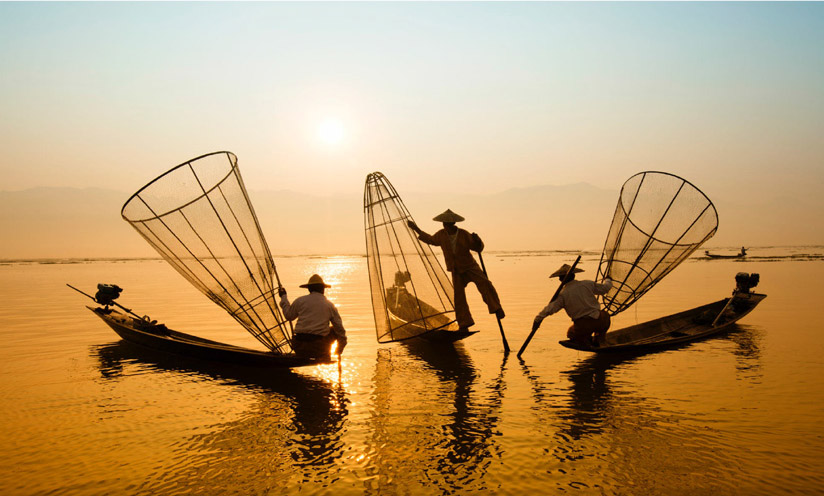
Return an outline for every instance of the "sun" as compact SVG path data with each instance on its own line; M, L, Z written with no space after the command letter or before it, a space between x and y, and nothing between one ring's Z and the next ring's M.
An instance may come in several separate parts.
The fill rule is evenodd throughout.
M339 118L329 117L320 122L317 128L317 137L321 143L332 146L341 144L345 139L346 135L343 123Z

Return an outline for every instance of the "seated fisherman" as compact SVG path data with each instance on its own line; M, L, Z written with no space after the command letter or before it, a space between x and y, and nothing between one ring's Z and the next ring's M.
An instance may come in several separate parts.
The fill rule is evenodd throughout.
M497 292L470 252L470 250L480 252L484 249L484 244L478 235L456 227L456 223L466 219L448 209L432 219L442 222L444 228L431 235L423 231L412 221L408 221L408 225L417 235L419 240L430 245L441 246L447 271L451 272L454 291L454 304L457 322L461 331L465 331L474 324L466 298L465 288L469 282L474 282L488 308L489 314L494 314L501 319L505 317Z
M606 294L612 287L612 281L607 278L601 284L588 280L576 281L574 274L584 270L576 268L569 276L566 283L561 290L557 298L540 311L534 320L533 331L539 328L544 318L564 309L573 322L567 333L567 337L572 340L583 344L596 346L601 343L610 325L610 317L608 313L601 309L596 296ZM571 268L568 264L564 264L549 277L558 277L562 282Z
M293 349L298 356L316 358L330 358L331 344L337 340L337 353L341 354L347 343L346 332L344 328L338 311L334 304L325 297L324 293L325 289L332 286L326 284L318 274L313 274L307 283L300 286L308 289L309 294L299 297L292 303L288 301L286 289L281 287L278 291L280 298L280 305L287 320L291 321L297 318L292 341Z

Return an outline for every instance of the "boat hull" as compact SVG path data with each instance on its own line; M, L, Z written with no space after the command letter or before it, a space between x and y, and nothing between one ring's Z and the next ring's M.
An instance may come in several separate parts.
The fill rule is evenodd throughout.
M479 331L461 331L439 330L433 330L420 335L415 339L419 339L434 343L452 343L466 338L478 332Z
M87 307L107 324L125 341L148 348L173 354L205 360L259 367L291 368L332 362L327 360L298 357L293 354L278 354L250 349L218 342L168 329L164 325L152 324L138 320L115 310L91 307Z
M405 338L395 340L399 342L403 342L420 340L432 343L452 343L466 338L478 332L479 331L463 331L456 329L457 326L454 321L445 320L443 326L433 329L428 330L424 327L400 318L391 311L387 311L392 327L398 329L403 328L407 329L409 336Z
M561 345L575 350L599 353L626 353L643 352L667 347L698 340L720 333L728 329L754 309L767 295L757 293L736 293L731 300L727 298L682 312L607 333L601 346L592 346L569 340L558 341ZM716 319L723 312L722 316Z

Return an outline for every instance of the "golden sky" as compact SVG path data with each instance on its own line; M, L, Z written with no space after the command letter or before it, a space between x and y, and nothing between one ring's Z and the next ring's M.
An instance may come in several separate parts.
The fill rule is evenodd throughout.
M552 2L272 3L6 3L0 4L0 147L3 151L1 190L17 190L40 186L99 187L132 192L173 165L211 151L228 150L237 153L248 187L330 194L361 192L366 173L380 169L406 191L493 193L516 187L584 182L616 191L627 178L640 170L662 170L678 174L700 186L710 198L741 202L757 196L787 197L821 206L824 173L824 3L556 3Z

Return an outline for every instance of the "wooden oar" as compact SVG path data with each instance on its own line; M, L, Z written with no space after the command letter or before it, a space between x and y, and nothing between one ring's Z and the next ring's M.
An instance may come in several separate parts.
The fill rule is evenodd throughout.
M496 317L502 339L504 349L504 353L507 354L511 351L507 341L501 321L500 317L496 313ZM482 269L484 273L488 278L487 270L486 270L482 255L480 251L477 251Z
M722 309L717 315L714 319L711 324L711 327L715 327L717 323L722 317L724 313L729 306L733 301L737 293L736 289L733 293L732 297L729 298L725 305Z
M550 301L550 303L556 299L559 295L561 290L566 283L570 281L570 277L574 272L574 270L580 260L581 256L579 255L573 264L570 269L564 277L556 291ZM517 355L519 359L533 337L537 330L535 327L530 333L524 342Z

